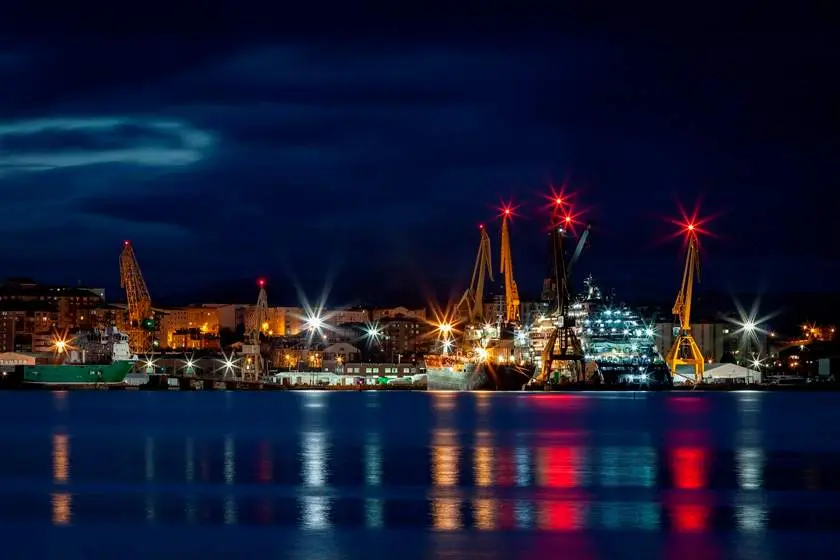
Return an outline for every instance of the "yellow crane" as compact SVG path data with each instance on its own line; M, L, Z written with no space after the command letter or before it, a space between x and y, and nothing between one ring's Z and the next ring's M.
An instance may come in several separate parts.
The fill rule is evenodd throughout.
M154 325L152 311L152 304L148 289L144 280L132 246L129 241L125 241L120 257L121 287L125 290L127 303L129 347L136 354L150 351L152 344L152 329Z
M517 285L514 279L513 272L512 256L510 244L509 223L509 219L512 213L511 208L503 208L503 216L501 238L501 259L500 273L504 275L505 289L506 321L510 323L517 323L520 318L520 299Z
M470 286L465 292L458 304L458 308L465 310L468 323L473 323L484 318L483 308L485 277L493 281L492 271L490 239L483 225L479 226L480 232L480 243Z
M246 342L243 346L243 352L245 359L245 363L242 367L241 373L243 381L259 381L260 377L266 373L266 363L262 356L260 335L267 318L268 305L264 279L258 279L259 290L257 304L246 317Z
M686 227L688 238L688 247L681 286L672 311L679 323L673 343L665 358L672 375L677 374L677 366L686 365L694 367L695 382L701 382L704 374L704 358L692 334L691 327L691 307L695 275L699 278L700 267L699 258L699 248L696 228L692 223Z

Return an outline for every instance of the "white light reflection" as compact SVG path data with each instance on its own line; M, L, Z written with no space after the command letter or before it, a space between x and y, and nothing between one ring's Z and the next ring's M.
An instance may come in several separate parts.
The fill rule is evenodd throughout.
M384 509L383 500L378 498L366 498L365 503L366 524L367 528L375 529L382 528L384 523Z
M185 443L185 478L187 482L193 482L195 477L194 438L187 437Z
M768 519L768 511L764 494L764 467L766 458L764 453L760 428L761 424L761 409L764 395L758 393L738 393L738 409L741 428L737 435L735 454L736 472L739 488L734 510L737 528L744 533L756 533L764 530Z
M328 496L304 496L302 500L302 521L304 530L324 530L330 528L330 522L329 518L330 510L330 504Z
M601 517L604 528L611 530L625 530L629 529L648 530L656 530L660 525L660 509L657 503L606 502L601 507Z
M304 485L308 487L323 487L326 483L326 475L327 475L325 462L326 456L326 434L323 432L305 432L303 436L302 449L301 453L302 459L302 477Z
M235 483L236 472L235 449L233 436L227 435L224 441L224 476L226 485L231 486ZM231 525L237 524L238 514L234 497L231 492L225 495L224 510L224 523Z
M145 478L147 483L153 483L155 478L155 447L153 438L146 436L144 448L145 468ZM155 495L150 491L145 494L145 517L148 522L154 522L156 515Z
M381 485L382 481L382 452L378 434L374 433L368 433L364 451L365 461L365 476L366 484L370 486L377 487ZM378 498L365 498L365 506L366 526L369 528L382 528L384 521L384 509L383 500Z
M738 448L736 451L736 469L738 481L740 488L744 490L759 490L763 488L764 452L759 448Z
M531 486L532 482L531 459L530 455L531 451L529 447L517 447L515 450L515 467L516 485L519 487L527 487Z
M372 433L368 433L367 440L365 446L365 473L366 483L371 486L377 486L381 485L382 471L381 445L378 434Z
M530 529L534 526L535 516L534 508L531 502L524 500L516 500L514 514L516 522L516 527L520 529Z
M654 448L647 447L603 447L600 454L601 485L605 487L637 487L650 488L654 486L656 474L656 453Z
M185 478L188 483L193 483L195 479L195 443L193 438L189 437L185 441ZM190 524L194 524L197 519L197 507L194 493L190 491L187 497L185 512L186 518Z
M315 391L304 393L302 402L304 431L301 436L301 476L304 488L301 500L301 525L306 530L324 530L331 528L330 515L331 505L330 498L322 493L328 482L328 462L329 454L328 433L324 430L323 416L326 411L327 395Z

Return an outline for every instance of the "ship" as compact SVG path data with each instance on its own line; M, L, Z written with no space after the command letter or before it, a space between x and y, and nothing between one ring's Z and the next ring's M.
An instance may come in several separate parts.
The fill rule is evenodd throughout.
M532 376L534 369L527 338L523 336L519 313L520 304L518 290L513 275L508 222L512 214L511 208L503 208L501 232L501 273L504 278L504 295L499 295L490 303L485 302L485 280L493 281L490 239L483 225L479 226L480 243L471 283L458 304L456 313L464 318L464 328L455 336L455 320L447 315L438 323L440 353L425 356L424 365L428 390L445 390L464 391L485 390L504 391L521 390Z
M80 333L70 343L63 338L58 338L54 344L57 356L61 363L16 366L15 374L21 385L59 388L70 387L123 385L126 377L138 359L130 353L128 335L112 327L104 329Z
M617 302L612 298L605 298L591 274L584 279L584 291L573 300L568 313L575 321L584 352L584 361L589 371L593 371L604 385L611 386L635 385L656 386L670 385L671 377L664 359L657 346L653 327L643 319L637 311L626 304Z
M478 346L472 351L458 351L452 354L437 354L425 356L421 372L425 370L428 390L447 391L516 391L521 390L534 373L534 363L518 352L505 352L505 344L486 347Z

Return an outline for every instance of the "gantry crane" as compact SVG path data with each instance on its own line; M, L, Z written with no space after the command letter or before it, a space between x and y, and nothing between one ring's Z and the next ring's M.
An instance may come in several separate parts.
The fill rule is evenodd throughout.
M589 236L590 229L588 225L581 235L574 253L567 263L563 241L569 234L569 223L571 219L567 218L554 226L550 235L551 240L553 278L556 309L554 315L557 322L547 338L541 357L541 368L535 379L540 384L548 384L555 362L560 362L562 368L566 370L573 381L580 382L584 380L583 350L582 345L574 330L574 319L567 315L570 297L569 282L570 272L580 256Z
M501 258L500 273L504 275L505 289L505 318L508 323L518 323L520 319L520 299L517 285L514 279L513 273L512 256L510 244L509 223L511 212L510 208L505 208L503 212L502 230L501 237Z
M458 304L458 308L464 311L467 317L467 322L471 324L483 318L484 314L483 306L485 278L493 282L490 239L483 225L480 225L480 243L470 286L465 292Z
M152 334L148 321L153 320L151 299L130 241L125 241L120 257L121 287L125 290L127 303L128 320L127 331L131 351L136 354L147 352L152 348Z
M698 238L696 229L693 225L689 225L686 232L688 236L688 246L684 268L682 283L672 311L679 323L673 343L665 358L672 375L677 374L677 366L686 365L694 367L695 382L701 382L704 374L704 358L692 334L691 327L691 307L695 274L699 278L700 271Z
M267 294L265 288L265 281L261 279L257 282L260 288L256 306L247 317L246 332L246 344L242 346L245 361L241 368L243 381L257 381L265 372L265 362L262 357L260 335L267 318Z

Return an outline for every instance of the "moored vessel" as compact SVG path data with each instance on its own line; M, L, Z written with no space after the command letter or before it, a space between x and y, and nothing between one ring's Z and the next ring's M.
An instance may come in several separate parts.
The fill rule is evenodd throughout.
M113 385L123 384L127 375L131 370L138 359L130 353L128 336L112 326L102 331L93 331L77 335L71 343L61 339L56 340L55 347L58 360L64 358L61 363L16 366L15 374L22 386L35 386L59 388L70 387Z

